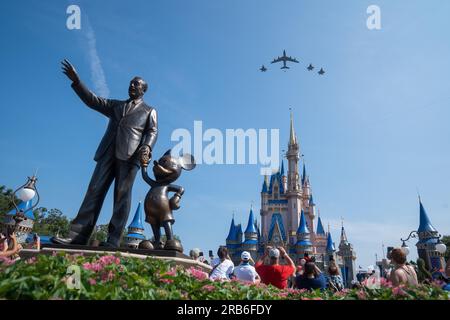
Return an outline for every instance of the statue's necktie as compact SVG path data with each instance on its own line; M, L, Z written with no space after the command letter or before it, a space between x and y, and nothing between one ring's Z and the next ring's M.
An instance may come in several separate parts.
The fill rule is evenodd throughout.
M125 110L125 114L123 115L127 115L132 108L133 104L134 106L134 101L131 101L126 105Z

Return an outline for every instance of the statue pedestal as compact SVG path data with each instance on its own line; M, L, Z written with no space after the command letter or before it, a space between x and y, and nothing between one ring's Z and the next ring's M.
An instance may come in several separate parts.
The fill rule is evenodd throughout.
M188 256L173 250L150 250L142 249L120 248L97 247L77 245L42 244L41 250L31 249L24 249L19 252L19 256L24 259L26 259L41 254L53 254L53 252L64 252L68 254L81 254L85 255L108 254L113 255L118 253L123 257L131 257L143 259L148 257L165 260L188 268L191 267L198 267L208 273L213 267L198 261L193 260Z

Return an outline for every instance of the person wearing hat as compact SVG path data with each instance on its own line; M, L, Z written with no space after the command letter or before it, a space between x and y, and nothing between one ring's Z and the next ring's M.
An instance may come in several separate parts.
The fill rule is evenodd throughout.
M249 252L245 251L243 251L241 255L241 262L238 266L234 268L234 272L233 273L235 278L238 280L245 282L253 283L257 284L260 283L260 278L254 267L250 264L253 260Z
M280 289L285 289L287 286L287 280L294 274L295 270L295 265L292 259L288 255L283 247L274 248L270 247L267 247L264 254L258 261L255 265L256 272L260 275L262 282L267 285L271 284L276 287ZM288 265L280 265L279 263L280 257L285 259ZM267 256L270 258L270 264L266 265L264 261Z

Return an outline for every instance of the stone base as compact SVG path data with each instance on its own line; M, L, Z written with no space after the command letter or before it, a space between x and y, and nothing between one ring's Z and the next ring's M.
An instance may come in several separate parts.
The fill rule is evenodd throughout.
M41 250L29 249L24 249L19 252L19 255L23 260L40 254L45 254L49 255L55 252L64 252L70 254L81 254L86 255L105 254L109 254L113 255L118 253L123 257L131 257L143 259L150 257L163 260L187 267L197 267L208 273L213 267L201 262L193 260L188 256L179 252L171 250L150 250L142 249L120 248L97 247L78 245L41 244Z
M99 251L113 254L117 252L130 253L148 256L171 257L176 257L190 259L190 257L180 252L173 250L162 250L154 249L150 250L146 249L137 249L125 247L116 248L96 246L80 245L72 245L50 244L41 244L41 248L56 249L81 250L86 252L91 251Z

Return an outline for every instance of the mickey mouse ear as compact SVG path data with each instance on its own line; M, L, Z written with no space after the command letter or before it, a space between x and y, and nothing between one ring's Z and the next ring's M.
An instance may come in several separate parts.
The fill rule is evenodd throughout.
M179 162L182 168L185 170L189 171L195 168L196 165L194 157L190 154L184 154L179 158Z

